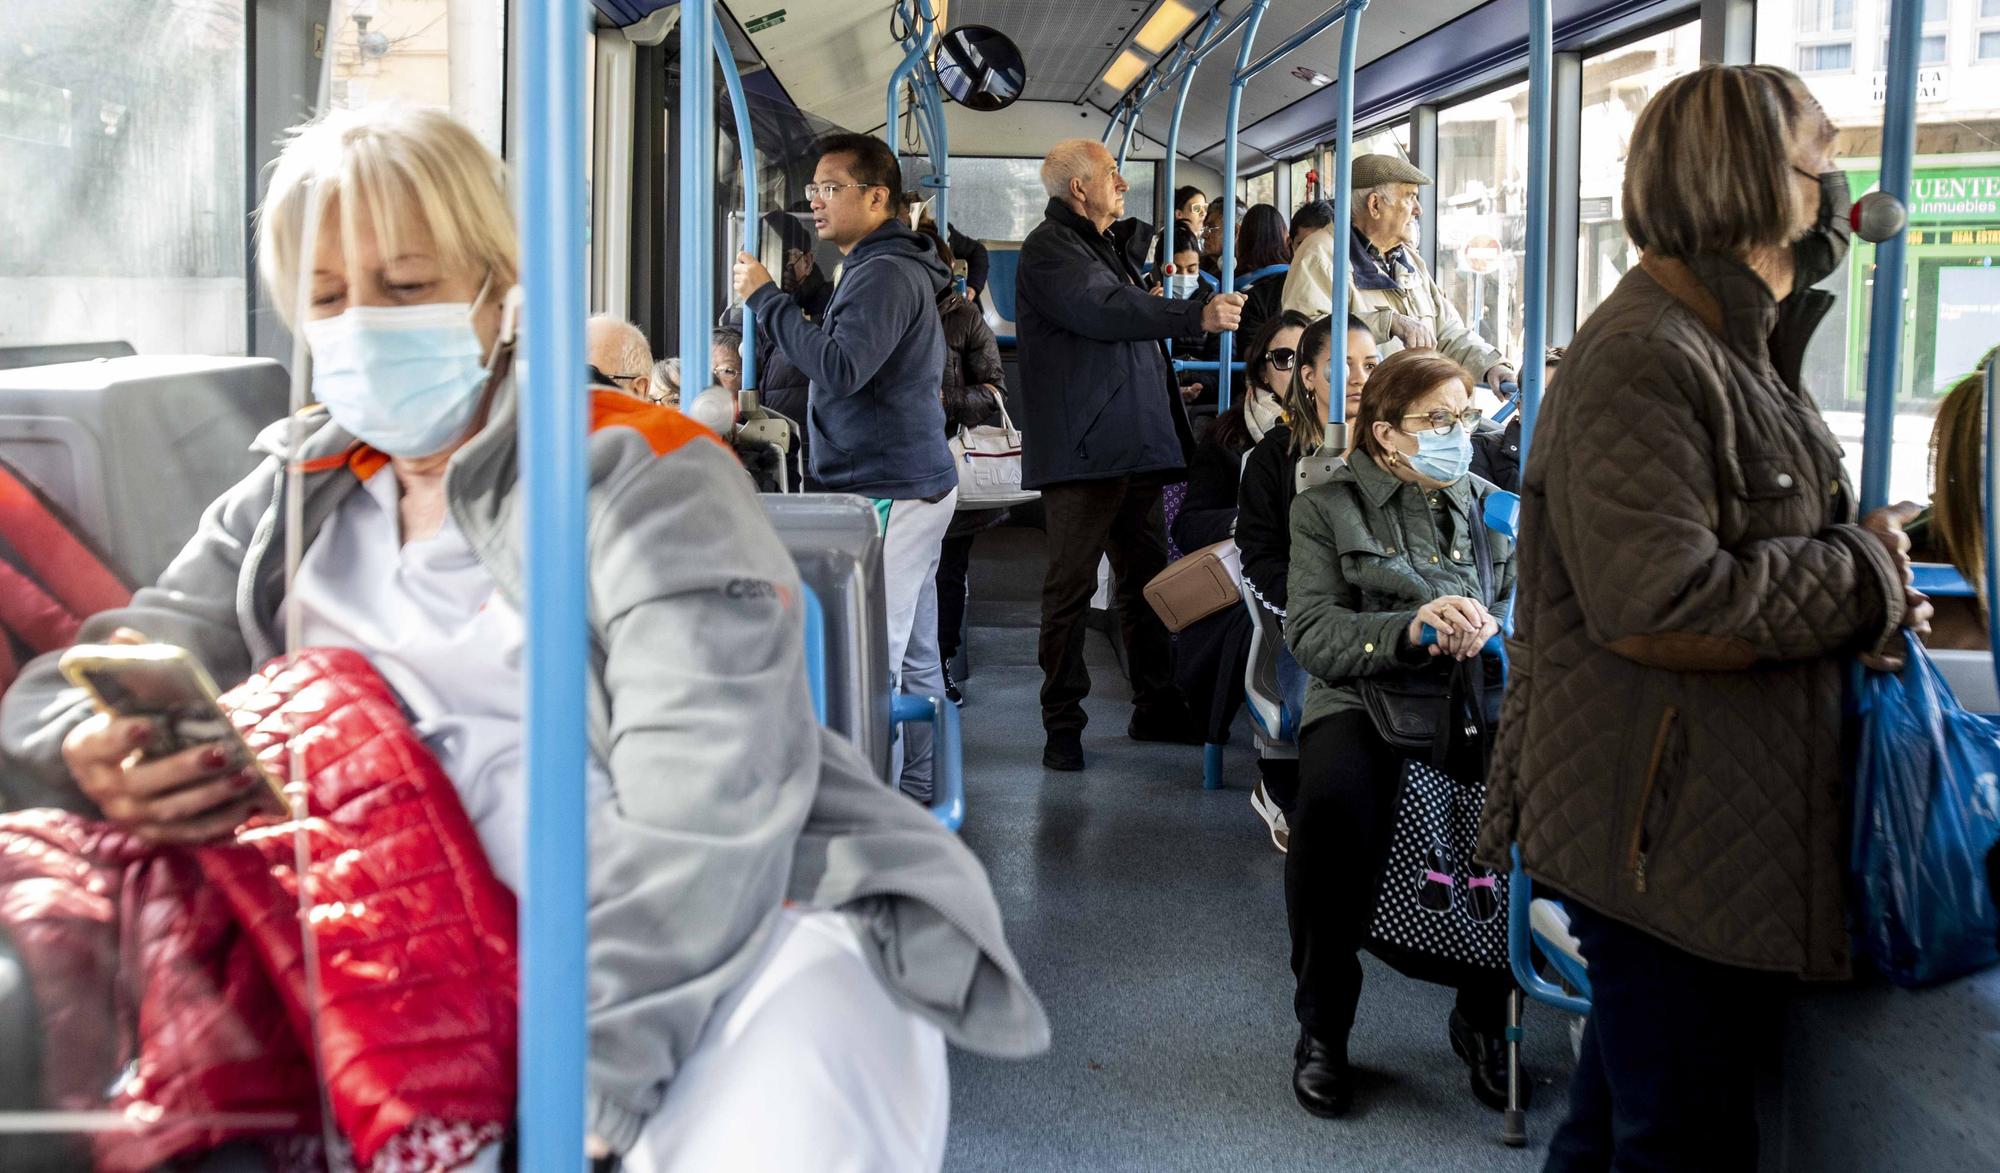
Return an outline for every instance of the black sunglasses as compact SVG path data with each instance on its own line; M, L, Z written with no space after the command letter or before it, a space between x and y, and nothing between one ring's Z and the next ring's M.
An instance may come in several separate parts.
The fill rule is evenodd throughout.
M1295 348L1276 348L1267 352L1265 359L1273 368L1283 371L1291 370L1297 361L1298 353Z

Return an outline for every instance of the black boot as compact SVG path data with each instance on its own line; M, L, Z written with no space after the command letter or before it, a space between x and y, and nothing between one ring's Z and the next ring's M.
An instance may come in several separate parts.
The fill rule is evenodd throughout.
M1338 1118L1348 1112L1352 1099L1352 1073L1347 1060L1344 1043L1336 1047L1318 1040L1302 1029L1295 1051L1294 1089L1297 1100L1307 1112L1323 1118Z
M1505 1040L1502 1034L1476 1031L1458 1009L1454 1007L1448 1019L1448 1030L1453 1051L1468 1065L1472 1094L1483 1104L1496 1112L1507 1109L1507 1061ZM1529 1105L1532 1084L1524 1070L1521 1085L1521 1108L1526 1109Z
M1043 759L1043 766L1048 769L1071 772L1084 770L1085 766L1079 731L1052 731L1047 734Z
M945 686L944 695L954 706L963 707L964 699L961 691L953 676L948 659L942 662L942 673Z

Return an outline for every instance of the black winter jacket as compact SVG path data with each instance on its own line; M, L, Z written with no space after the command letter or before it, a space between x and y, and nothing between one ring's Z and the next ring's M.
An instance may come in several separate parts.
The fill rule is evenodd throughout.
M941 388L947 432L954 435L960 428L980 426L998 413L998 394L1005 393L1005 375L996 339L979 310L949 287L937 298L946 341L945 361Z
M1062 202L1051 199L1043 223L1030 232L1020 251L1016 309L1022 409L1017 419L1024 431L1024 484L1031 487L1135 475L1171 481L1180 475L1193 448L1191 431L1160 340L1200 332L1200 305L1152 296L1139 285L1139 273L1153 230L1136 220L1122 221L1103 234Z
M1472 473L1507 492L1520 493L1520 416L1517 411L1502 428L1477 431L1473 437Z
M1219 424L1211 426L1189 463L1187 491L1173 526L1174 543L1184 554L1229 538L1238 516L1238 490L1247 446L1225 445L1218 441Z
M1291 432L1283 424L1270 429L1248 455L1239 490L1236 536L1246 588L1267 608L1282 619L1286 613L1291 542L1290 511L1296 492L1296 460L1291 451Z

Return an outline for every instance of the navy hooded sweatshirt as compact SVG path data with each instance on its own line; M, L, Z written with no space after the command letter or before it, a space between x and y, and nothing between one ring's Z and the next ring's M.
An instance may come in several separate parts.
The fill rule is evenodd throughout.
M929 240L892 219L860 241L846 258L831 302L817 323L807 320L793 297L768 283L748 299L761 337L766 337L810 380L808 414L812 478L822 489L884 499L931 499L941 496L959 483L946 440L940 393L946 354L936 297L952 280Z

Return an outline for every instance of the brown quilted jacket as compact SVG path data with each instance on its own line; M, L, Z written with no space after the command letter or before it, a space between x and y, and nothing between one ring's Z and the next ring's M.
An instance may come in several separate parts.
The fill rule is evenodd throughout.
M1498 868L1515 840L1534 879L1694 954L1726 964L1820 978L1844 976L1849 961L1842 900L1842 662L1854 652L1886 644L1903 618L1901 583L1881 544L1856 524L1839 448L1807 394L1773 366L1771 345L1781 312L1761 279L1733 260L1704 257L1685 262L1648 257L1579 330L1534 435L1526 471L1510 679L1491 773L1479 855ZM1778 336L1795 357L1813 322Z

